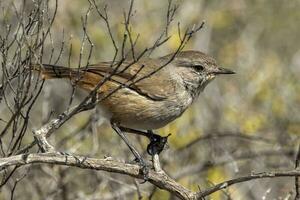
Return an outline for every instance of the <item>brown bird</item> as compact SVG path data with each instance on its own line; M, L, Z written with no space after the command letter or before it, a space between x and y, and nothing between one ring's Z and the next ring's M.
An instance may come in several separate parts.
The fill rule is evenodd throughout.
M105 77L110 76L106 82L96 91L99 99L99 106L104 113L105 117L111 122L113 128L124 140L139 161L143 164L142 159L138 153L132 146L125 136L122 131L133 132L147 136L151 141L147 149L149 154L160 153L168 137L162 137L152 132L153 129L157 129L162 127L179 117L187 109L203 90L209 82L213 80L217 75L224 74L233 74L233 71L219 67L213 58L199 51L182 51L172 60L173 54L154 59L148 58L142 59L132 65L132 60L127 60L117 67L111 62L102 62L77 69L45 64L43 64L42 75L44 79L61 78L69 79L79 87L91 92L98 83L102 81Z

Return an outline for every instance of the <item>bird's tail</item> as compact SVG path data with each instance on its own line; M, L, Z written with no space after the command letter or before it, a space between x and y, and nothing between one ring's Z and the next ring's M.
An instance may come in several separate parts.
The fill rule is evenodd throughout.
M67 67L60 66L48 64L36 65L38 64L34 65L29 69L40 72L43 79L47 79L62 78L68 78L70 79L75 76L78 75L78 71L75 69L74 69Z

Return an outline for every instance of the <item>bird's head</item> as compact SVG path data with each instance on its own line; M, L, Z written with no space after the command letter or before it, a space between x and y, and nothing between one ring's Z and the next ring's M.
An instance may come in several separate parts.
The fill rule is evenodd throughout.
M205 86L217 76L223 74L234 74L235 72L225 68L218 66L215 60L210 56L204 53L197 51L183 51L178 53L172 62L176 67L177 71L181 77L185 85L185 87L193 93L193 95L198 95L205 87Z

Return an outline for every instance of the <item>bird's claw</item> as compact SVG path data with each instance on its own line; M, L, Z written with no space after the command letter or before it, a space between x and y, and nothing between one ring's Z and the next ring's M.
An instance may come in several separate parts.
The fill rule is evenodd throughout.
M142 184L148 181L149 179L149 167L142 158L135 158L135 160L134 161L138 163L138 164L141 168L140 167L140 172L143 176L143 182L140 183Z
M148 139L150 139L150 143L148 144L147 149L148 154L152 156L156 154L160 154L161 152L164 148L167 142L168 138L171 134L168 135L164 137L161 136L156 134L153 134L151 138Z

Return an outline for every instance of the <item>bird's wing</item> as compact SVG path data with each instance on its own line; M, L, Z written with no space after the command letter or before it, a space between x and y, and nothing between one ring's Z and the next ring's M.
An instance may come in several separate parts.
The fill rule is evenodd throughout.
M169 96L175 92L174 84L172 84L172 80L167 70L164 70L164 68L160 69L161 66L160 63L155 60L149 60L145 61L140 61L133 64L129 62L125 62L115 69L115 67L111 67L111 63L106 62L102 62L97 64L91 65L85 68L82 68L82 70L92 74L97 75L101 77L112 75L109 80L116 85L121 85L132 90L144 96L153 100L161 100L165 99Z

